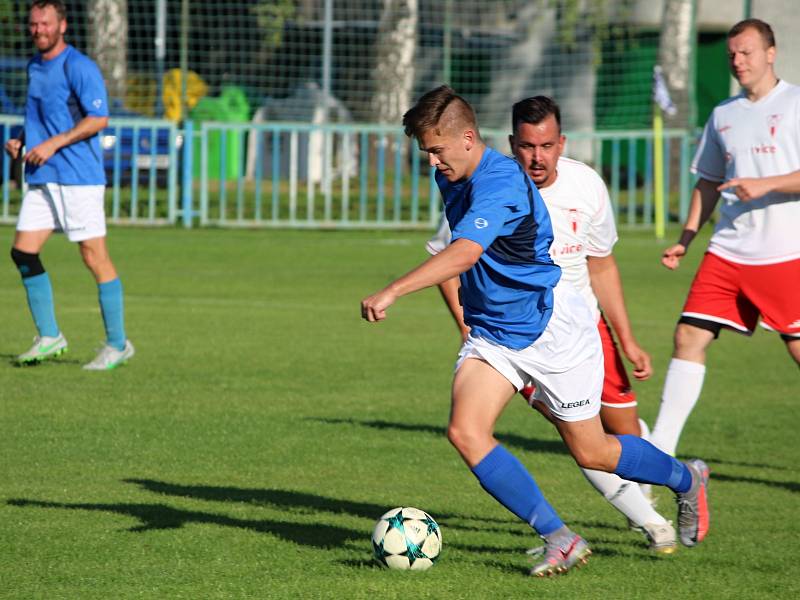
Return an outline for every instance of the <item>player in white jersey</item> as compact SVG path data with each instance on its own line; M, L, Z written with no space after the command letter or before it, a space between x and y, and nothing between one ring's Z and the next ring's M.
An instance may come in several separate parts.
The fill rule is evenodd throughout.
M720 199L720 216L706 253L693 282L675 332L673 356L667 371L659 414L650 440L668 453L675 454L680 433L701 392L705 371L705 351L723 327L750 336L761 317L763 327L780 333L792 358L800 365L800 184L800 88L778 79L774 71L776 48L773 31L768 24L754 18L737 23L728 33L728 53L731 72L741 86L742 93L717 105L707 123L691 168L699 177L692 196L690 211L679 242L664 251L661 263L669 269L677 268L695 234L709 218Z
M549 254L562 270L562 279L571 283L583 297L591 309L601 337L605 368L600 414L605 432L619 435L626 434L644 437L637 411L637 402L608 323L598 307L598 301L619 339L624 353L634 367L633 374L639 380L646 380L652 373L650 358L634 338L625 306L620 275L612 251L618 238L612 209L605 184L597 173L585 164L561 156L566 139L561 132L559 106L551 99L541 95L515 103L512 113L513 134L509 139L513 154L537 186L548 208L554 235ZM676 550L675 532L666 519L655 511L638 486L611 474L583 469L588 480L638 528L644 529L651 541L651 547L662 554ZM440 290L464 338L469 330L463 323L458 297L458 282L455 278L440 286ZM449 230L445 222L426 248L431 255L443 250L449 240ZM530 385L521 391L531 405L550 417Z

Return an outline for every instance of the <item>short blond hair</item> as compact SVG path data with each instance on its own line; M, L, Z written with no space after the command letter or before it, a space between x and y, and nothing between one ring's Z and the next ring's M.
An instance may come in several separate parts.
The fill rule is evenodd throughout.
M469 103L448 86L443 85L424 94L411 109L406 112L403 117L403 124L406 136L418 138L425 131L434 130L437 135L441 135L445 131L472 129L478 134L478 127L477 118L474 110Z

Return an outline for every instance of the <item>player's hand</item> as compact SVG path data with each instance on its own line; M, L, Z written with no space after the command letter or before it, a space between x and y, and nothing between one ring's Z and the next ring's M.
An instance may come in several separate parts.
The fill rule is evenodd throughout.
M43 142L32 149L25 155L24 160L29 163L37 166L41 166L51 158L58 148L55 143L51 139Z
M398 296L386 288L362 300L361 305L361 314L362 318L370 322L377 322L386 319L386 309L394 303Z
M686 255L686 248L684 245L679 243L668 248L663 252L661 260L662 265L671 270L676 270L679 266L681 258Z
M718 193L731 188L740 200L745 202L757 199L765 195L771 191L771 184L763 178L733 178L723 183L717 187Z
M633 375L637 380L642 381L649 379L653 372L650 355L634 342L630 342L622 346L623 353L633 366Z
M14 138L8 140L5 145L5 150L12 160L16 160L18 157L22 147L22 140Z

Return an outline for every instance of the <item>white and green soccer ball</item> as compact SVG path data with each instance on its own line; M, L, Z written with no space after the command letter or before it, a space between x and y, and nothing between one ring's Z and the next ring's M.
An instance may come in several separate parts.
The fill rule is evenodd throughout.
M373 557L381 564L391 569L408 570L425 570L431 567L440 555L442 542L441 530L436 522L428 513L413 507L398 507L388 511L377 521L372 534Z

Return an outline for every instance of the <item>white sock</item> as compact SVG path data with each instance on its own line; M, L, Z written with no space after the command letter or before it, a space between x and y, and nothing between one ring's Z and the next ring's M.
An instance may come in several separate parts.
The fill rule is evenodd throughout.
M638 421L640 428L640 437L648 442L650 439L651 432L647 423L643 419L639 418Z
M698 400L702 388L706 367L702 364L680 359L672 358L667 370L659 413L650 436L649 441L663 451L674 456L681 433L687 419Z
M654 500L652 489L652 484L642 483L638 483L639 487L644 495L653 506ZM648 442L651 434L650 429L646 422L639 417L638 421L640 428L640 437Z
M613 506L637 526L642 526L647 523L662 524L668 522L665 518L655 511L636 483L627 481L612 473L580 468L586 478L606 499Z

